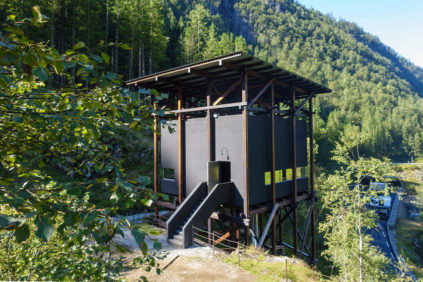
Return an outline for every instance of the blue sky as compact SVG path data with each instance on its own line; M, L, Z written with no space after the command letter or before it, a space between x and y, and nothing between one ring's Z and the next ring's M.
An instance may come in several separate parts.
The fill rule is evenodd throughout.
M326 14L330 14L337 19L341 18L356 23L366 31L379 37L382 42L391 47L402 56L410 60L417 65L423 67L423 0L296 0L307 7L311 7Z

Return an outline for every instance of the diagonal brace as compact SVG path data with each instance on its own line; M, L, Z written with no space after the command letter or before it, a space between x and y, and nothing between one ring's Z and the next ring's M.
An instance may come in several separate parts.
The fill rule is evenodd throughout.
M267 234L271 224L277 211L279 207L278 204L275 204L270 215L265 227L262 234L258 245L257 248L260 248L263 244L265 240Z
M242 82L242 78L240 78L233 84L217 99L216 100L213 104L213 105L217 105L228 95Z
M313 93L309 95L300 105L295 111L294 116L298 115L298 114L304 106L314 95L314 93Z
M260 91L250 102L247 107L248 108L252 107L252 106L265 92L274 82L274 79L273 79L269 81Z

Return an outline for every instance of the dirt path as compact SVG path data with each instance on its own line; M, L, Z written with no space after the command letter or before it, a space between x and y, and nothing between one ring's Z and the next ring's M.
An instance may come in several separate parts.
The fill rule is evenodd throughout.
M139 280L141 276L145 276L150 281L231 281L241 281L245 282L250 281L257 281L257 277L250 273L235 266L223 262L223 258L221 256L217 255L213 257L189 256L172 254L161 263L162 267L166 267L162 274L158 275L154 273L148 272L138 269L134 269L124 273L122 278L128 281L135 281Z

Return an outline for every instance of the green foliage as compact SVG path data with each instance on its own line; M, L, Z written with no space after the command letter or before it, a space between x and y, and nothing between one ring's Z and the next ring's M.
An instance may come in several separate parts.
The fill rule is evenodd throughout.
M348 142L343 145L338 144L334 159L339 161L340 169L331 175L323 175L318 178L318 190L326 215L324 220L319 226L319 231L323 233L326 249L323 253L333 264L338 272L338 278L345 281L354 280L366 281L374 279L381 280L391 279L394 273L386 273L390 262L376 247L371 244L373 238L365 231L376 227L374 210L369 209L370 198L375 192L360 184L360 180L367 175L371 175L378 181L382 181L384 176L393 175L393 169L388 159L383 161L374 158L366 159L362 158L352 159L348 149L357 147L357 142Z
M107 140L124 130L151 131L151 110L139 95L121 87L120 76L107 70L108 56L99 48L91 49L81 42L77 43L63 54L46 44L34 41L25 35L24 29L41 27L44 22L38 7L34 7L34 18L17 21L13 15L3 24L0 36L0 62L1 66L0 83L0 143L2 147L0 154L0 253L0 280L91 280L110 279L117 276L122 267L122 261L112 257L112 240L115 234L122 234L122 228L130 228L143 252L136 260L140 263L147 263L149 269L156 267L156 257L148 251L144 238L124 218L115 217L122 207L129 208L137 204L148 208L156 197L148 187L150 179L140 176L128 177L120 149ZM110 197L111 201L96 201L95 196Z

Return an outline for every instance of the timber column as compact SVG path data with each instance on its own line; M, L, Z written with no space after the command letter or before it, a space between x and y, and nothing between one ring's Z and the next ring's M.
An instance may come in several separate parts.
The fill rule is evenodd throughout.
M181 204L182 202L182 197L184 181L184 150L185 144L184 123L182 115L182 113L178 113L178 203ZM182 85L180 82L178 85L177 105L177 109L180 110L183 108L183 96Z
M291 113L291 131L292 153L292 169L293 191L293 222L293 241L294 255L297 256L297 235L298 223L297 200L297 176L296 145L296 127L295 102L296 96L295 89L293 89L291 95L291 103L290 107Z
M242 113L243 129L243 180L245 189L244 210L244 214L249 221L249 207L250 209L249 202L249 181L248 158L248 111L247 106L245 106ZM245 69L245 71L242 75L242 102L248 103L248 73ZM245 226L245 242L247 246L249 243L249 226Z
M154 131L153 136L154 150L154 166L153 170L154 174L153 185L153 190L156 195L158 192L159 182L159 178L158 171L159 167L158 162L159 164L158 149L159 151L158 146L159 139L158 134L159 128L158 123L159 125L157 114L157 109L158 109L157 105L157 101L153 98L153 103L154 103L153 107L156 112L154 116ZM158 217L158 208L157 203L154 208L155 216L156 220Z
M311 225L312 247L311 245L312 251L312 263L315 264L316 258L316 232L315 209L315 200L316 202L315 191L314 158L314 131L313 108L313 103L314 93L309 102L309 129L310 139L309 143L310 165L310 191L312 199L311 200L312 209L311 214Z

